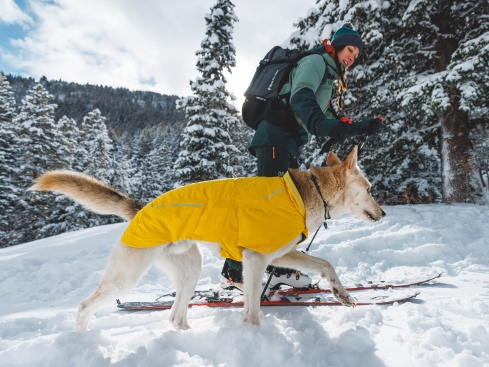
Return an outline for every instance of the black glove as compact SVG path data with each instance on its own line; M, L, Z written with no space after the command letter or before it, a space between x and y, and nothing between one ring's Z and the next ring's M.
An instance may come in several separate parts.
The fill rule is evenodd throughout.
M380 128L381 128L384 121L384 119L380 116L374 117L376 118L371 119L369 124L365 129L365 133L368 135L373 135L379 132Z
M350 127L352 123L352 120L347 117L342 117L337 125L331 129L331 130L328 135L329 136L336 141L341 144L346 139L350 132Z

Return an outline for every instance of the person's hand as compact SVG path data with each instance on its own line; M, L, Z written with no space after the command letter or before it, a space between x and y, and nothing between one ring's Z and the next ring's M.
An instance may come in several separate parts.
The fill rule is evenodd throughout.
M373 135L377 133L378 133L384 122L384 118L380 116L374 117L376 118L371 119L369 124L365 129L365 133L368 135Z
M342 117L337 125L329 132L328 136L329 136L336 141L341 144L346 139L350 132L350 127L352 123L351 119L347 117Z

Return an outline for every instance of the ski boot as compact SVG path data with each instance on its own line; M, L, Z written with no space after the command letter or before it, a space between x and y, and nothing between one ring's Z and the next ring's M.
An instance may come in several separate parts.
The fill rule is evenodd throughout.
M268 278L273 270L274 274L269 284L269 288L274 289L278 289L280 285L284 285L299 289L306 289L312 287L312 280L310 276L300 271L295 269L275 267L270 266L265 270Z
M226 259L221 274L222 275L220 283L221 288L225 290L230 290L237 289L243 292L243 284L242 267L241 263L235 261L230 259Z

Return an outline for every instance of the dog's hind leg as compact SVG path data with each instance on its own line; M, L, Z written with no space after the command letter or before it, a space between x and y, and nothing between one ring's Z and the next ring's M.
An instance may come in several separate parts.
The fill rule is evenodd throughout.
M157 262L169 275L172 279L176 292L176 297L171 310L170 321L176 330L186 330L190 328L187 321L187 317L188 303L193 295L200 275L202 270L202 254L197 244L186 241L181 241L180 243L170 244L162 255L158 258Z
M350 296L340 281L332 265L328 261L299 252L294 250L280 257L273 260L270 264L277 266L304 270L317 273L328 281L334 295L343 305L351 307L356 305L356 300Z
M107 267L95 292L81 302L79 306L76 324L76 331L83 331L87 330L89 319L101 306L122 296L129 293L149 267L153 261L157 248L143 249L129 247L118 241L115 246L110 256Z
M244 248L243 253L243 275L244 297L244 321L256 325L260 325L260 320L259 316L262 288L262 283L263 275L267 266L267 258L261 254Z

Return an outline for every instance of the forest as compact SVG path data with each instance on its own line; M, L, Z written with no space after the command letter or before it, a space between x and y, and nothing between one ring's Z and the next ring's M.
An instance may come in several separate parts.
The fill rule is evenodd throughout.
M154 126L162 123L171 124L184 121L184 114L177 111L175 102L180 97L173 95L169 96L147 91L131 91L127 89L92 85L88 84L84 85L72 82L56 81L42 77L37 81L33 78L26 78L19 76L6 75L18 107L29 90L37 84L41 84L51 95L50 102L57 105L53 116L56 121L64 116L68 116L78 122L82 121L84 116L96 109L103 111L107 127L111 131L117 136L125 132L132 134L148 126Z

